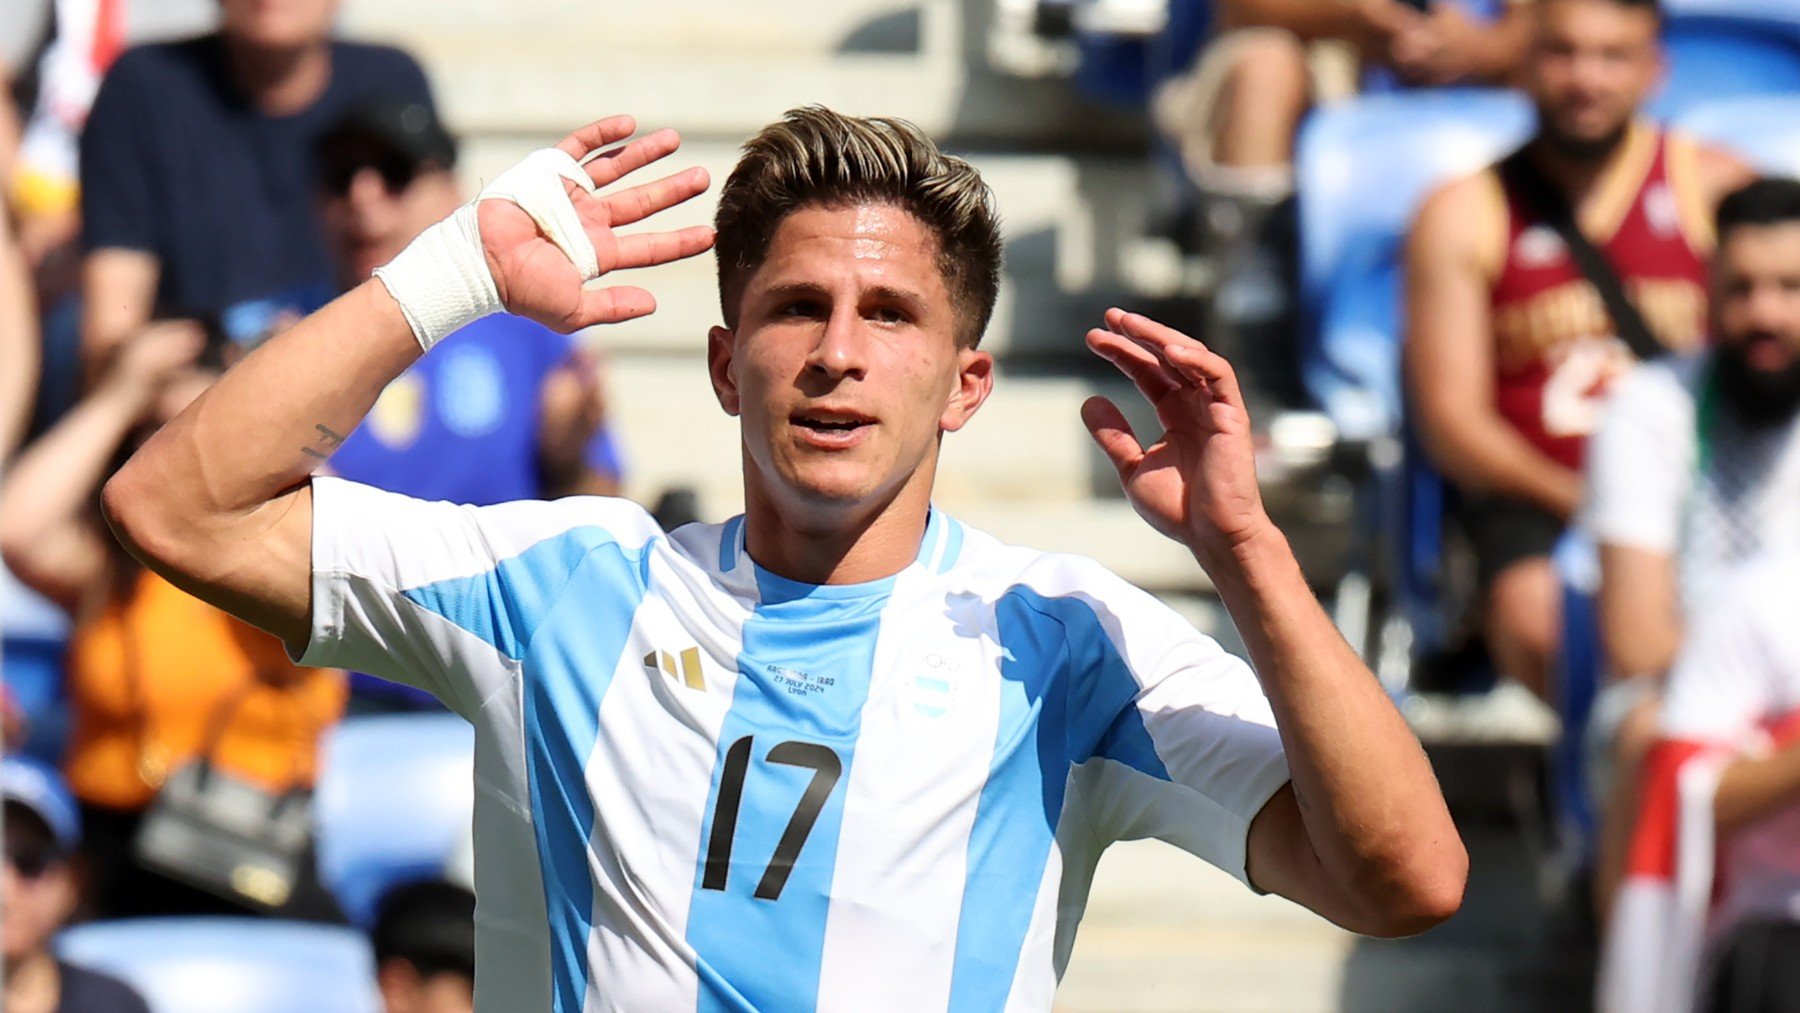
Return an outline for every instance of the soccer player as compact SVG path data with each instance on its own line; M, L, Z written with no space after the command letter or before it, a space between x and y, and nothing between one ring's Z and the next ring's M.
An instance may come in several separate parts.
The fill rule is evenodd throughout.
M993 388L993 358L976 347L998 290L999 232L988 188L908 123L800 109L753 137L721 196L717 234L724 324L709 333L710 376L721 406L741 420L746 513L728 522L663 531L630 502L582 497L479 508L432 504L310 474L394 377L445 333L501 308L563 330L643 316L656 306L644 289L584 284L610 272L691 257L713 245L714 231L616 232L705 189L702 169L615 191L619 178L676 150L666 129L590 158L636 129L628 116L601 120L528 157L360 286L249 356L108 483L108 515L133 550L183 586L279 634L306 661L382 673L431 690L476 724L477 1001L485 1009L1049 1009L1100 852L1112 840L1156 835L1356 931L1394 936L1427 929L1459 906L1468 861L1421 749L1371 674L1329 624L1258 496L1247 418L1231 367L1197 342L1140 316L1113 310L1087 340L1153 400L1167 433L1145 447L1110 402L1090 401L1083 414L1140 513L1203 564L1243 633L1257 672L1093 561L1004 546L930 506L940 440L969 422Z

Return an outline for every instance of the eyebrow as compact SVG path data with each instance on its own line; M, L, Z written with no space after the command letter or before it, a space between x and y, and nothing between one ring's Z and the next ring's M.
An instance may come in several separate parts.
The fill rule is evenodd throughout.
M926 304L925 298L920 294L911 290L888 285L874 285L862 291L863 298L873 297L882 300L901 303L914 308L923 308ZM766 291L765 296L771 299L781 299L799 297L830 298L831 292L823 286L809 282L793 282L773 286Z

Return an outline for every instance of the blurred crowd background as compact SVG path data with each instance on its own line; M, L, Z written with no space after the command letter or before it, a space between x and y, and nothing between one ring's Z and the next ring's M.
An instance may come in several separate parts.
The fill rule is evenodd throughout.
M1100 887L1085 939L1124 940L1139 960L1105 967L1079 943L1062 1009L1788 1010L1800 1002L1800 489L1800 127L1800 0L844 0L667 0L650 6L531 0L8 0L0 20L0 612L5 864L0 913L4 1010L459 1010L472 1002L471 730L427 697L356 674L296 668L276 641L195 601L128 558L99 518L98 489L133 449L255 346L356 283L520 155L603 113L682 130L688 157L723 178L743 137L798 104L910 118L985 172L1007 223L1005 287L987 343L1001 362L1000 396L945 448L938 503L1006 541L1092 555L1229 642L1232 633L1193 560L1135 519L1078 420L1086 396L1127 392L1080 343L1105 306L1125 303L1188 330L1230 356L1246 379L1267 495L1320 596L1426 742L1476 860L1466 911L1434 934L1399 944L1290 945L1261 914L1207 911L1215 935L1266 938L1234 968L1167 927L1186 894ZM638 498L668 527L741 509L736 432L703 383L705 332L718 313L710 259L658 268L656 316L572 337L505 315L469 325L396 381L325 468L400 493L470 503L594 493ZM706 200L672 216L707 221Z

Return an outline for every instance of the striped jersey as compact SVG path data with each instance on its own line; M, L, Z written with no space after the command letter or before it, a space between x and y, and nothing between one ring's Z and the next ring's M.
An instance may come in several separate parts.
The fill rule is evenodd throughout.
M664 532L635 504L593 497L475 507L424 502L335 479L314 479L312 631L302 662L372 672L431 691L476 726L477 1005L482 1009L627 1010L1049 1010L1100 853L1113 840L1159 836L1244 879L1247 826L1289 775L1271 712L1252 671L1153 598L1084 558L1007 547L933 509L915 561L891 578L856 585L802 585L762 569L744 551L743 519Z

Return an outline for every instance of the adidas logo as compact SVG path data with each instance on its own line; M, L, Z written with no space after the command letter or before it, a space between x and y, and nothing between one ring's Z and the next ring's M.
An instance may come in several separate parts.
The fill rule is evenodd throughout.
M678 657L665 651L660 652L653 650L644 656L643 661L646 668L653 673L660 671L673 678L680 679L688 689L705 690L705 683L700 664L698 647L690 647L680 652Z

